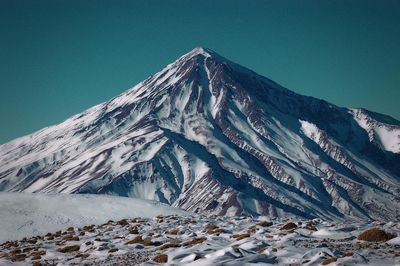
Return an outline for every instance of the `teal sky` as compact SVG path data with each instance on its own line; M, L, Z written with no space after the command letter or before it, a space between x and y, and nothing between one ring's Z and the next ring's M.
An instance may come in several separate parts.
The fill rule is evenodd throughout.
M54 124L122 92L159 70L179 56L197 46L205 46L238 63L246 66L296 92L324 99L340 106L363 107L400 119L400 1L351 1L317 0L311 1L291 0L264 1L206 0L199 1L189 0L98 1L88 0L54 0L44 1L0 0L0 143L31 133L43 127Z

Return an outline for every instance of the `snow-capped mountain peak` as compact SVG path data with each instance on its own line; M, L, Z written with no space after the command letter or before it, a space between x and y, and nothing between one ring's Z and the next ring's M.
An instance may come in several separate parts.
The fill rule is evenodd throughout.
M296 94L242 66L236 64L206 48L198 47L132 88L108 101L91 108L58 124L0 146L0 190L13 191L109 194L155 200L194 211L231 215L243 213L283 216L322 217L330 219L400 219L400 199L400 157L396 142L396 134L377 133L384 123L386 132L399 132L399 121L374 116L375 126L366 128L353 109L341 108L321 100ZM371 139L369 128L380 137Z
M196 47L192 50L186 54L181 57L190 57L199 55L203 55L205 57L212 57L214 55L218 55L215 52L208 48L199 46L200 47ZM220 57L219 54L218 56Z

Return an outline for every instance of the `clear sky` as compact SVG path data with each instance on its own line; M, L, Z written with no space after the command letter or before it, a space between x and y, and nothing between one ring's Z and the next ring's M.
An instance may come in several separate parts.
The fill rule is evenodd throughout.
M0 0L0 144L7 141L59 122L98 103L105 101L129 88L162 68L184 53L197 46L205 46L238 63L244 65L294 91L326 100L340 106L362 107L400 119L400 1L386 1L284 0L242 0L201 0L150 0L136 1L50 0L46 1Z

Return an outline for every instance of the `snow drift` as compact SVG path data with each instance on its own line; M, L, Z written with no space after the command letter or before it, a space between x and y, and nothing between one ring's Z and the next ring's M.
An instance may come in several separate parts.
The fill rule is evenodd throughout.
M159 215L167 215L172 214L187 215L188 213L182 210L157 202L130 198L102 195L86 195L52 194L14 193L0 192L0 243L10 240L22 239L24 237L40 235L59 230L64 230L69 227L80 227L91 224L100 224L112 220L117 220L125 218L142 217L153 217Z

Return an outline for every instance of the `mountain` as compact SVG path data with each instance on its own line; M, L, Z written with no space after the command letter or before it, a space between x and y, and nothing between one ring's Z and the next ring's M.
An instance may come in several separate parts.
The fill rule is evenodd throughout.
M342 108L318 99L297 94L248 69L236 64L208 49L196 48L159 72L111 100L93 107L58 124L0 146L0 191L108 194L155 200L191 211L227 215L243 213L273 216L298 216L307 218L373 220L400 220L400 122L390 117L361 109Z

